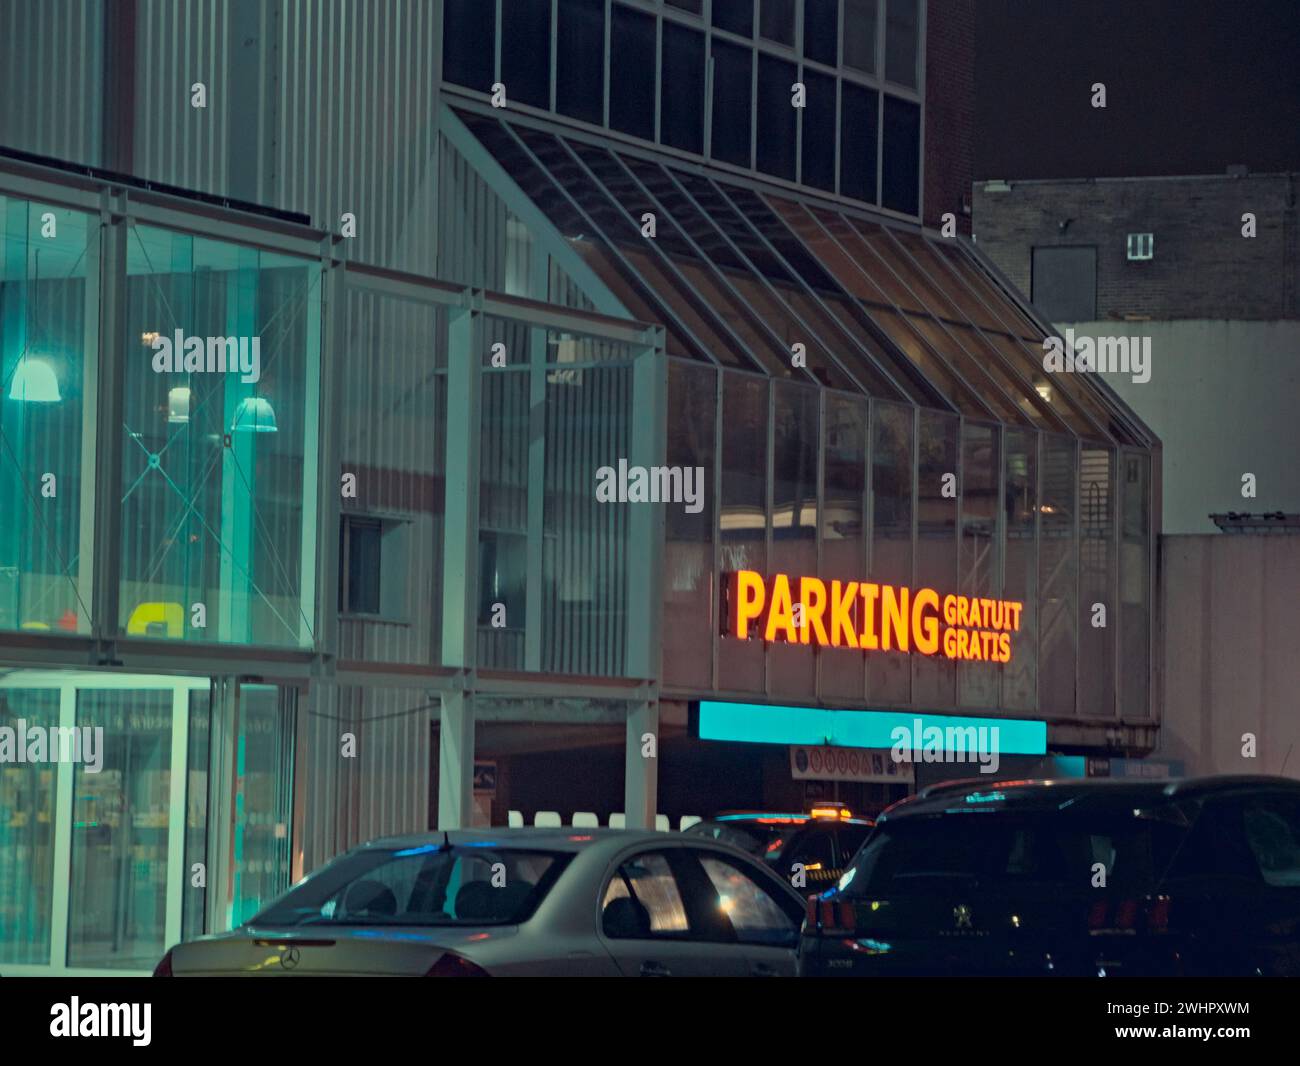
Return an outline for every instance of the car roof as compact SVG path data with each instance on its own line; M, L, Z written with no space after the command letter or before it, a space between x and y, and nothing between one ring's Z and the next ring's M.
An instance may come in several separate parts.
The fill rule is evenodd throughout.
M992 809L1027 811L1057 810L1078 802L1098 803L1161 802L1217 795L1283 790L1300 793L1300 781L1278 776L1256 775L1214 775L1179 779L1120 779L1098 778L1036 779L993 781L969 778L932 785L893 805L879 816L878 822L942 813L952 810L955 803L963 803L963 811L985 803Z
M853 825L869 827L875 823L867 819L855 817L841 818L825 816L815 817L807 812L785 812L751 811L726 811L705 819L695 825L705 825L722 823L731 824L747 822L767 822L774 823L793 822L822 825Z
M644 841L653 842L669 838L670 834L655 830L570 827L541 827L488 827L425 832L377 838L363 843L362 848L398 849L442 844L448 840L453 846L500 846L506 848L568 852L578 852L595 845L607 845L619 847Z

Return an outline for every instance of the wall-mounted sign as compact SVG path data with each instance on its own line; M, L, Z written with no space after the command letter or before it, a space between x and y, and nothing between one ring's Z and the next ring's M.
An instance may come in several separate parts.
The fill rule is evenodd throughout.
M1009 662L1012 654L1011 634L1020 631L1022 602L940 593L930 587L913 590L906 587L855 581L828 581L808 576L793 577L780 573L765 577L754 570L739 570L723 575L723 634L743 639L758 637L764 641L933 655L968 661Z
M823 746L794 745L789 748L792 777L797 780L824 780L910 784L914 779L913 765L894 760L889 751Z

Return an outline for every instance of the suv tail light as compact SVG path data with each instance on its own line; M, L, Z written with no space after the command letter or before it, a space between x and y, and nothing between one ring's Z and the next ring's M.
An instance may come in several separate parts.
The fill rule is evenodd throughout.
M165 954L155 968L152 974L153 977L173 977L172 962L173 949L169 949Z
M488 972L462 956L451 952L445 952L427 972L425 977L489 977Z
M806 921L806 928L808 932L816 934L834 935L853 932L856 926L856 918L853 903L843 900L835 901L823 899L815 894L807 898Z

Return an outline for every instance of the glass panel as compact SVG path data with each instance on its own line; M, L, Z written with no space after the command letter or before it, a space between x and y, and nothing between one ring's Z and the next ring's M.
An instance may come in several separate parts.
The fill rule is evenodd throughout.
M316 416L306 403L319 369L320 264L145 226L128 230L123 431L122 575L120 624L128 635L272 645L310 645L312 604L302 602L304 532L310 545L314 515L305 514L305 481L317 440Z
M838 59L839 5L837 0L804 0L804 57L831 66L837 65Z
M995 427L965 421L962 431L960 593L970 597L997 598L1000 592L1000 541L998 535L999 477L1001 462L999 452L999 430ZM965 706L994 708L999 702L999 678L1004 667L998 662L958 662L959 703Z
M1122 535L1120 562L1121 620L1121 715L1126 718L1149 718L1151 713L1149 692L1151 616L1150 603L1150 456L1132 452L1123 452L1124 481L1122 487Z
M713 158L747 168L751 166L751 138L753 59L753 50L715 39L712 44L713 70L712 109L712 140L711 153Z
M52 762L29 762L25 751L11 753L0 764L0 963L19 965L46 965L50 963L54 877L54 838L57 764ZM13 731L15 746L18 736L56 729L59 721L60 690L43 690L10 688L0 690L0 727Z
M793 603L802 602L796 576L817 576L817 462L819 437L818 390L790 383L776 382L774 388L772 522L772 557L769 571L791 575ZM775 642L769 645L769 688L773 693L810 698L815 694L816 653L808 646Z
M704 73L704 35L665 19L662 26L662 76L660 141L664 144L698 154L703 152L703 103L705 82ZM647 69L620 64L616 69L624 72ZM638 79L628 77L619 81L633 81ZM653 40L653 19L651 25L650 35Z
M825 581L860 582L866 573L866 539L867 489L866 466L868 414L866 401L827 392L823 439L824 461L824 506L821 516L821 576ZM821 648L820 696L859 700L864 696L864 653L856 648Z
M508 102L518 102L545 109L550 109L550 38L551 0L512 0L502 6L501 61L501 81L505 85Z
M803 77L808 97L802 117L801 153L802 161L802 184L831 191L835 189L835 148L837 124L836 113L836 80L831 76L819 74L805 68Z
M955 491L958 468L959 419L923 409L920 413L920 433L918 453L918 532L914 588L935 588L941 595L957 586L958 542L958 499ZM951 706L955 698L956 662L941 656L927 658L913 655L913 703L919 705Z
M716 396L717 381L714 370L692 367L672 359L668 371L668 410L674 414L667 421L667 464L687 470L700 468L704 486L702 510L694 514L685 508L671 507L665 513L665 594L663 628L663 663L668 683L711 689L713 637L718 625L717 608L718 587L714 572L714 523Z
M666 5L696 14L702 14L704 0L665 0Z
M712 26L747 37L753 36L753 20L754 0L728 0L724 3L714 3L712 7Z
M607 501L592 490L603 468L616 473L631 454L632 376L631 367L599 367L549 373L546 381L542 633L541 667L544 671L585 676L623 676L628 629L629 505L650 505L629 493L625 501ZM690 505L686 501L665 506L670 513ZM683 497L689 487L683 478Z
M495 4L476 0L445 0L443 42L443 77L450 82L484 92L490 92L494 77L495 49Z
M22 200L0 197L0 498L4 511L0 526L0 629L89 632L91 592L89 582L92 524L82 506L89 506L94 469L83 472L83 417L93 417L94 397L85 391L96 375L89 333L98 320L96 285L86 286L98 260L97 221L93 226L85 215Z
M792 86L797 80L797 65L760 53L758 60L758 85L756 167L763 172L792 181L796 178L796 156L797 112L791 103Z
M603 54L605 47L605 6L603 0L558 0L556 110L562 114L598 125L604 122L604 64L592 60Z
M843 65L874 74L876 63L876 30L878 14L878 0L845 0Z
M72 967L151 970L165 950L169 812L172 798L171 747L173 691L165 690L82 690L77 693L77 727L93 729L101 765L97 773L85 762L75 764L74 773L67 965Z
M900 405L875 403L872 410L871 500L872 514L872 538L870 579L877 583L910 586L913 580L913 529L914 409ZM912 685L908 657L894 652L868 651L868 697L873 703L904 704L911 702Z
M1084 447L1080 459L1080 610L1078 696L1079 715L1110 717L1115 714L1115 634L1116 618L1115 499L1115 454L1111 450Z
M886 76L889 80L913 88L917 86L918 14L917 0L887 0L886 49Z
M612 7L610 41L610 70L615 73L611 76L609 120L611 128L647 140L653 140L655 135L655 87L654 83L656 22L654 17L614 3ZM637 76L622 76L622 72L637 71ZM664 78L667 87L668 69L665 63Z
M793 47L795 36L795 24L796 0L761 0L759 33L763 38Z
M186 873L182 898L182 940L190 940L206 932L206 884L195 887L189 874L197 862L206 866L209 798L209 772L211 749L211 690L195 690L188 693L188 744L186 774L184 849L184 869Z
M260 911L264 905L289 888L290 880L294 724L293 693L284 693L276 686L242 685L239 698L240 727L237 742L235 773L232 897L232 926L238 926Z
M768 403L768 381L731 372L723 375L722 440L719 530L722 574L748 568L765 574L769 571L766 548L767 507ZM719 672L736 690L761 692L764 688L764 656L761 632L746 640L726 635L719 641Z
M1033 710L1037 707L1038 611L1038 558L1036 532L1038 493L1037 485L1038 475L1037 434L1009 428L1005 433L1005 557L1004 598L1023 603L1020 631L1011 635L1012 660L1002 666L1002 701L1005 708L1011 710Z
M841 80L840 169L840 194L873 204L877 201L878 113L878 92Z
M1077 601L1077 550L1075 527L1077 490L1076 449L1073 441L1047 434L1042 437L1042 458L1039 581L1040 594L1039 683L1039 714L1072 718L1075 713L1075 684Z
M886 95L884 100L883 135L882 206L909 215L917 215L919 207L920 141L920 105Z
M1019 425L1026 421L1016 404L1007 396L1016 396L1020 389L996 362L976 360L971 353L978 350L974 343L973 334L959 327L945 326L929 316L908 315L907 320L911 327L923 337L932 351L940 355L982 399L987 407L1002 421ZM996 382L1003 392L990 386L990 379Z

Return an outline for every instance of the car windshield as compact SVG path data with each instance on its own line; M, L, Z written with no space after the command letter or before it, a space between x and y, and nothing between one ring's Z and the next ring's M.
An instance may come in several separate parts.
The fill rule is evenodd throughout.
M965 890L1000 890L1016 885L1068 887L1088 884L1097 863L1105 867L1108 888L1140 892L1150 890L1167 867L1184 831L1170 822L1123 811L1023 813L984 811L912 817L880 825L840 881L845 897L854 898L876 897L950 889L957 882Z
M250 925L262 927L294 927L328 925L385 925L468 926L514 924L525 920L536 908L571 857L568 853L523 850L486 845L464 846L428 845L394 849L369 848L349 853L312 875L251 920Z

